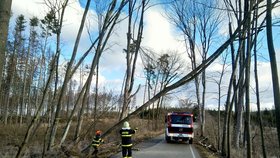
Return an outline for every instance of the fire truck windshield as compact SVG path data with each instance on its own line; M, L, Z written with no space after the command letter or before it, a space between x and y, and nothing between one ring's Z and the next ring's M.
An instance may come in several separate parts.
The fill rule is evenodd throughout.
M171 124L188 124L188 125L192 124L192 120L191 116L187 115L171 115Z

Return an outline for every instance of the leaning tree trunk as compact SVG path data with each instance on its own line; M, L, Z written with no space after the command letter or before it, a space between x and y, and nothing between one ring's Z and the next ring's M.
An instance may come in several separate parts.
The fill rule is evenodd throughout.
M231 90L233 86L233 82L234 82L236 78L237 64L238 61L240 56L239 55L240 52L238 50L236 57L232 56L234 61L233 70L230 79L228 91L227 93L226 106L223 125L222 145L221 148L222 146L221 152L222 156L230 156L228 155L227 155L227 151L230 145L229 142L229 123L230 116L229 115L231 110L230 106L231 104L230 104ZM235 35L234 34L230 34L231 37ZM229 150L228 153L230 153ZM234 94L236 94L235 92Z
M65 75L63 84L58 99L56 106L56 109L54 119L51 130L50 138L48 146L48 149L50 149L54 144L56 133L58 126L59 117L61 109L62 103L62 99L67 88L67 85L71 78L71 69L73 65L77 52L79 44L84 26L86 18L87 13L90 5L90 0L88 0L86 6L80 25L79 29L74 46L72 55L67 67ZM59 25L61 30L62 25L64 16L64 12L68 3L68 0L65 0L63 5L62 8L60 23ZM60 30L59 33L57 36L57 48L60 52L59 46L60 48Z
M182 86L191 81L201 73L222 54L225 49L236 39L237 32L240 31L240 26L239 26L228 40L223 44L209 57L202 63L189 73L188 74L184 76L176 82L166 87L155 95L145 103L133 112L127 117L123 119L106 131L104 133L102 136L103 137L107 136L110 133L117 127L121 125L124 121L128 120L130 117L140 113L143 109L147 107L157 100L162 96L171 91L181 86Z
M95 45L97 42L97 49L93 59L91 69L95 68L98 62L99 58L100 58L105 47L114 28L114 27L118 21L118 18L121 12L122 8L126 5L126 1L122 0L121 4L120 4L119 8L116 9L116 0L115 0L110 4L109 8L108 12L107 12L100 32L98 36L91 46L79 61L72 71L70 75L70 77L71 77L85 58L87 55ZM72 118L77 107L77 105L82 96L86 95L84 94L86 90L87 84L85 84L82 89L76 102L69 118L63 134L62 140L60 141L60 145L64 142L71 124L72 120ZM77 141L80 136L78 131L77 130L75 136L76 134ZM78 128L77 129L82 125L80 122L80 125L76 127ZM116 10L116 12L115 13L112 11Z
M34 133L34 129L36 126L40 117L41 111L44 105L44 103L49 87L49 86L51 83L52 78L54 74L55 60L57 60L58 56L57 53L54 58L52 60L51 68L49 77L44 90L40 105L39 106L36 113L31 122L26 133L23 141L17 153L16 158L22 157L21 156L21 155L25 148L28 143L32 133Z

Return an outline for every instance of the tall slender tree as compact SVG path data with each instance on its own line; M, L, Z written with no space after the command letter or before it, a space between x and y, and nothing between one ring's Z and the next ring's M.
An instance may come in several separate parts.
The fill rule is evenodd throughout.
M127 43L125 51L126 55L126 65L125 82L123 92L123 103L122 108L119 119L120 120L127 116L129 112L129 105L131 101L131 100L135 94L131 94L134 86L134 76L136 67L136 63L138 56L139 51L142 38L144 23L144 13L146 9L148 2L147 0L143 0L139 1L135 0L129 0L128 3L128 22ZM136 16L137 18L139 15L139 21L136 19L133 21L134 14L138 14L136 3L140 1L139 9L141 10L139 14L141 14ZM138 28L138 30L135 35L134 33L136 28ZM139 27L135 28L135 26L137 23ZM136 89L136 93L139 89L139 86L137 91ZM134 11L136 10L137 12Z
M184 0L180 1L172 1L166 0L170 3L167 7L167 15L171 22L183 33L184 39L187 55L190 59L192 70L196 69L197 66L200 61L203 62L206 58L210 47L218 27L220 20L219 14L214 10L218 3L215 1L207 1L207 5L205 5L205 1ZM204 135L205 113L205 107L206 81L206 72L204 72L195 78L194 82L195 86L196 100L200 110L200 133L202 137ZM202 96L201 93L201 85L202 87ZM200 53L198 50L201 48Z
M266 149L264 138L264 133L263 122L261 112L260 106L261 107L260 103L259 88L258 72L258 68L257 63L258 63L257 54L257 46L258 32L257 23L258 25L258 20L257 16L259 11L258 8L259 4L259 0L257 0L257 6L255 11L254 12L254 22L255 20L254 27L254 34L255 38L254 45L254 73L256 94L257 103L257 112L260 129L261 135L261 140L263 156L265 158L267 158Z
M28 76L34 76L31 74L33 73L29 71L30 69L30 67L29 66L31 62L30 61L31 52L36 46L38 35L36 29L36 28L38 25L39 21L37 17L34 17L30 19L29 26L30 26L28 44L27 53L25 57L24 66L24 70L22 88L21 98L20 105L20 125L22 124L23 114L24 108L27 103L27 99L26 98L28 97L27 92L29 92L29 90L28 90L30 86L28 86L27 82L29 77ZM32 73L30 74L28 75L28 73Z
M4 112L5 112L4 117L4 124L7 124L9 113L9 112L10 100L13 93L11 91L14 84L13 84L16 77L16 70L18 62L18 58L19 54L21 54L24 48L24 33L26 26L26 21L24 15L19 15L16 20L16 24L14 30L14 39L12 42L11 54L8 55L8 62L7 74L5 83L4 92L5 95L3 105L5 105Z
M8 33L9 27L9 21L11 14L11 8L12 0L1 0L0 3L0 88L2 84L2 78L3 68L5 61L5 57L6 45ZM4 93L1 93L1 97L3 95Z
M272 29L272 14L271 16L272 8L272 2L271 0L267 0L267 6L266 23L267 41L268 49L270 60L271 70L273 87L274 97L275 114L276 118L277 132L278 136L278 140L279 150L280 148L280 93L278 73L277 66L275 49L274 48L273 36Z

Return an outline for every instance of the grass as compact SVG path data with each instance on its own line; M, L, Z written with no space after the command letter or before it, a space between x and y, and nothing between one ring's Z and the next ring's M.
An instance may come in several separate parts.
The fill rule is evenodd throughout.
M264 130L264 135L266 151L267 157L271 157L273 158L280 157L280 153L277 140L277 133L276 128L272 127L265 127ZM222 135L218 136L217 128L217 120L216 116L210 115L210 114L206 112L206 117L205 134L204 134L207 138L207 144L210 144L216 148L217 148L217 138L220 137L220 141L222 139ZM258 122L252 122L251 128L252 152L252 157L263 157L263 154L261 144L261 136L259 127L257 123ZM221 157L217 152L213 152L210 150L203 147L197 143L196 147L200 152L201 156L204 158L210 158ZM240 148L237 149L231 148L231 157L234 158L246 157L246 145L244 146L240 142ZM200 138L200 136L199 129L196 133L195 141L198 142ZM221 123L221 128L222 128L223 124L222 120ZM241 142L242 142L243 138L242 136L241 138ZM232 133L232 129L231 127L231 131ZM222 133L222 129L221 129L221 133ZM243 136L243 132L241 135Z
M75 127L76 123L73 123L71 127L66 141L62 148L53 148L53 150L47 152L45 157L58 157L62 158L71 156L74 157L88 157L87 154L90 154L90 151L81 154L81 150L82 150L91 143L91 141L94 136L95 132L90 125L91 125L93 120L88 119L84 121L82 131L82 137L79 143L75 144L72 140L74 135ZM0 158L7 158L14 157L18 150L18 148L21 144L27 130L27 125L21 125L23 126L15 125L6 125L0 124ZM46 127L45 125L41 125L33 136L28 145L23 157L42 157L43 144L45 135ZM147 129L147 120L146 120L136 118L129 120L131 128L138 128L137 133L133 137L134 142L137 143L142 141L153 137L158 135L162 133L162 129L161 131L152 132ZM99 157L106 157L119 151L120 149L120 136L117 129L104 139L105 143L100 146L100 152ZM113 125L117 120L113 118L102 118L97 123L97 128L104 131ZM60 124L58 129L56 138L60 138L56 142L57 144L60 139L62 135L64 124Z
M89 145L95 133L91 126L93 120L89 119L85 119L83 124L82 137L81 141L77 144L73 144L73 140L76 123L73 123L63 148L55 148L47 153L46 157L62 157L60 158L69 157L67 154L72 155L72 157L86 157L86 153L81 155L80 152L85 146ZM23 139L28 126L26 125L19 126L18 124L14 125L6 125L0 124L0 158L7 158L14 157ZM161 130L154 132L150 128L147 120L136 118L134 118L129 120L131 128L135 128L138 127L138 132L133 137L134 142L138 143L156 136L163 133L163 123L164 119L161 121L159 126ZM43 141L47 125L41 125L33 136L25 152L25 157L41 157L43 146ZM105 143L100 148L100 157L107 157L120 151L120 137L118 129L105 138ZM277 132L275 128L271 127L265 127L265 143L268 157L279 157L280 153L277 142ZM218 136L217 131L217 122L216 117L206 113L206 117L205 136L207 136L207 143L217 148L217 140ZM252 157L262 157L262 152L260 134L259 127L256 125L252 125ZM199 129L195 129L195 134L194 145L198 150L202 158L215 158L219 157L218 153L210 150L198 144L198 141L202 139L200 136ZM104 131L117 122L117 119L111 117L109 118L102 118L97 123L97 128ZM233 149L232 150L231 154L233 158L246 157L246 149L241 148L237 150ZM64 123L61 123L58 129L56 143L60 140L63 131Z

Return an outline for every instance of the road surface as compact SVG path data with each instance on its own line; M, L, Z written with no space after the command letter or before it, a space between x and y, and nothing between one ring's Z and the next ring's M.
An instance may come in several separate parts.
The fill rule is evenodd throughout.
M165 139L164 138L164 134L160 136L152 139L139 144L134 147L135 148L139 149L139 151L137 151L133 150L133 158L200 158L200 156L194 146L187 143L166 143ZM112 158L122 158L122 157L121 153L117 153L119 154L109 157Z

